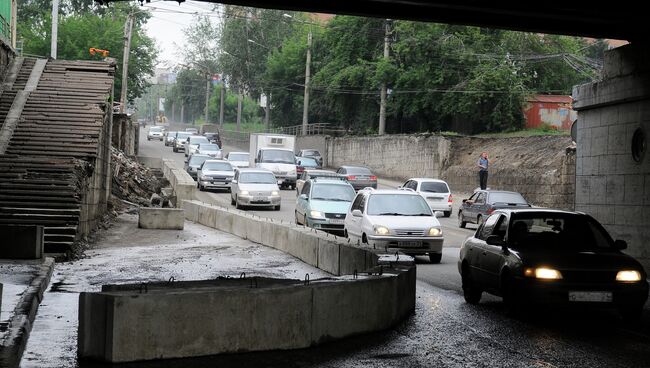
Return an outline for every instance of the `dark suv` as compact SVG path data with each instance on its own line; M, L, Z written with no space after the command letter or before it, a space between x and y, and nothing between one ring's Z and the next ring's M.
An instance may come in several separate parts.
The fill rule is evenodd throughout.
M520 193L508 191L486 190L476 190L469 199L464 199L458 213L458 226L464 229L467 223L475 223L479 225L493 212L498 209L521 208L527 208L531 206Z

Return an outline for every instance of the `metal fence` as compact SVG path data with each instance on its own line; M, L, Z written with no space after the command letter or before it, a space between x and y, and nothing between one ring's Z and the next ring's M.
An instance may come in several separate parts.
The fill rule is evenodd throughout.
M0 38L4 39L10 46L11 44L12 36L12 32L10 23L8 21L4 16L0 15Z
M346 130L341 128L333 127L328 123L316 123L312 124L308 124L304 135L303 132L302 125L298 125L286 127L279 127L270 129L269 133L285 134L298 136L305 135L327 135L340 136L346 134ZM230 142L240 145L248 145L250 137L250 132L240 132L229 130L220 130L220 136Z

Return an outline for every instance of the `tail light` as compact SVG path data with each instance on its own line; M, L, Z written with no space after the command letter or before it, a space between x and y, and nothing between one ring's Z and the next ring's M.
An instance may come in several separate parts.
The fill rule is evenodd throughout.
M346 177L348 178L346 179L351 180L356 180L356 176L350 175Z
M453 202L452 195L451 193L448 198L448 203L452 203Z
M370 175L370 180L377 180L377 176L373 176L375 175L371 176Z

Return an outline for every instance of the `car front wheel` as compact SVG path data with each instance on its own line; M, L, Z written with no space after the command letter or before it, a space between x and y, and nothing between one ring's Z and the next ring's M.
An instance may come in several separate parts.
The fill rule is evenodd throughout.
M430 263L432 263L437 264L441 262L442 254L440 253L430 253L429 255Z
M449 217L451 216L452 211L444 211L444 217L448 218Z

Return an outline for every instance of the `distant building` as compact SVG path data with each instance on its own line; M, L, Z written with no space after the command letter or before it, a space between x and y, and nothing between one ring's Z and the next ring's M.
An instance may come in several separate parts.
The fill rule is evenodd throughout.
M169 68L156 68L154 75L150 80L151 84L160 84L162 85L175 83L176 79L176 73Z
M546 124L558 130L570 130L573 122L577 117L577 112L572 109L572 97L567 95L533 95L528 100L524 109L524 113L526 121L526 128L529 129L539 128Z
M16 32L17 10L17 0L2 0L0 3L0 38L5 44L10 45L14 50L16 47Z

